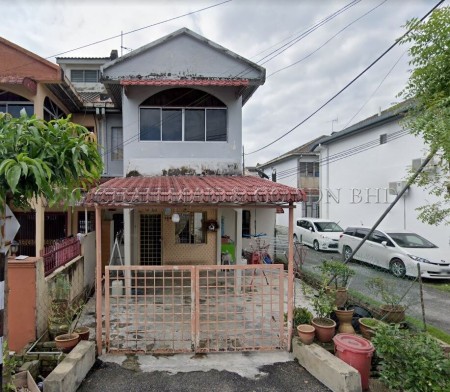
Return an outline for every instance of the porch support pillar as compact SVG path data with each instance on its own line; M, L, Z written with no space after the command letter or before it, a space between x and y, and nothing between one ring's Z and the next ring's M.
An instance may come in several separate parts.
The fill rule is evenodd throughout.
M35 210L35 214L36 218L35 223L36 228L35 237L35 253L38 258L42 249L43 250L45 246L45 209L42 199L38 199L36 203Z
M133 265L137 265L136 259L132 261L133 249L131 244L135 242L131 239L133 234L135 239L137 235L133 226L135 219L131 216L134 215L134 209L127 208L123 210L124 222L124 265L127 266ZM129 269L124 271L125 276L124 277L125 294L128 296L131 295L131 274Z
M242 257L242 208L238 208L240 209L235 209L235 217L236 227L235 231L236 235L235 242L235 259L236 265L239 265Z
M100 355L102 354L102 274L102 269L101 236L101 211L100 207L96 204L95 209L96 251L96 294L96 334L97 354Z
M287 314L288 334L287 351L290 352L291 350L292 339L293 317L293 285L294 281L293 266L293 251L293 233L294 211L294 207L292 201L289 204L289 215L288 238L288 282L287 305Z

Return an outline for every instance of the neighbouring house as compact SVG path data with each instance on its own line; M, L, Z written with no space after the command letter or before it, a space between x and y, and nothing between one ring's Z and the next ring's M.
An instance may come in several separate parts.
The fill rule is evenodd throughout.
M320 161L321 217L338 221L341 226L360 225L370 226L375 223L404 186L409 171L418 169L427 153L427 147L422 138L413 135L400 124L408 105L404 103L380 112L356 124L317 142L314 151L320 153ZM443 249L450 251L450 240L448 226L443 225L431 226L418 220L416 208L435 200L435 196L431 195L423 188L413 185L406 194L402 197L380 225L384 227L410 230L423 236ZM432 161L424 168L431 175L439 170Z
M295 215L296 219L303 217L320 217L320 193L319 189L320 185L319 179L320 169L319 153L311 148L327 136L321 136L311 141L304 144L263 164L258 164L256 168L264 173L273 181L282 184L302 189L305 192L306 200L296 204ZM287 214L277 214L276 225L287 227L289 222Z

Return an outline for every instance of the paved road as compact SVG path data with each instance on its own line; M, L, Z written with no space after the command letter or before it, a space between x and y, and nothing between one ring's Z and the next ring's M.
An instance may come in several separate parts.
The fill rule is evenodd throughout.
M238 372L213 369L200 371L187 371L177 360L181 355L172 356L172 366L170 367L170 358L165 357L169 361L164 371L158 370L157 365L153 371L143 366L129 366L134 359L129 357L121 364L98 360L79 388L77 392L124 392L205 392L217 391L224 392L286 392L295 391L326 392L331 391L314 378L294 360L270 364L261 366L258 372L250 376L242 375ZM217 354L226 361L227 354ZM204 357L201 361L208 361ZM263 352L256 355L265 355Z
M350 282L349 288L356 290L372 298L374 293L371 293L367 287L368 280L374 277L381 277L395 287L397 295L403 296L408 291L403 302L407 305L407 314L422 321L422 314L420 300L420 291L419 284L410 279L400 279L393 276L387 271L380 270L368 265L363 264L356 262L351 262L349 266L357 272ZM423 289L424 293L425 313L427 323L436 327L450 334L450 295L447 293L425 284ZM335 252L317 252L310 248L307 248L304 265L305 270L314 271L315 266L320 265L323 260L328 259L341 259L341 255Z

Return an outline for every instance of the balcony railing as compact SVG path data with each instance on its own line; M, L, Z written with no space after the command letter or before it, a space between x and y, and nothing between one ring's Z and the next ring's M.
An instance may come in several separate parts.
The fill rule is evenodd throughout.
M41 251L41 256L44 260L44 264L45 276L47 276L60 267L64 265L75 258L81 255L81 244L79 240L74 237L59 240L52 245L45 247L43 251Z

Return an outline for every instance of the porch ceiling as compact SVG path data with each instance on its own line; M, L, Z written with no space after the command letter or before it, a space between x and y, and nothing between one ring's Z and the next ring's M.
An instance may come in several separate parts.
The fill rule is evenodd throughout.
M155 205L191 205L195 204L208 205L284 205L294 202L299 202L305 199L305 194L302 190L252 176L161 176L157 177L140 177L114 178L89 191L84 200L83 206L127 207Z

